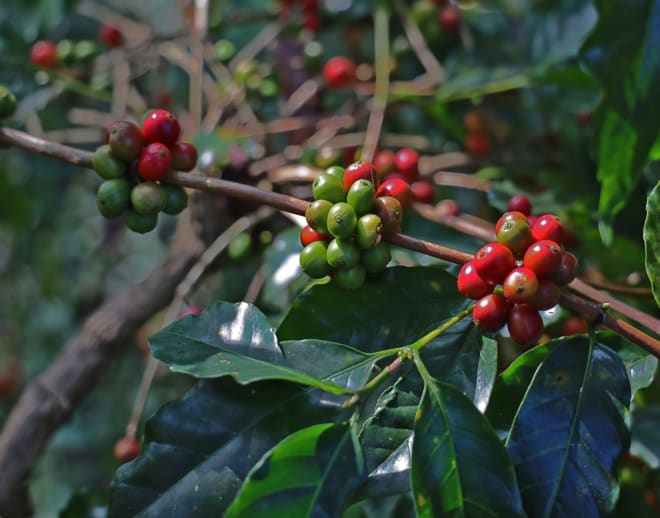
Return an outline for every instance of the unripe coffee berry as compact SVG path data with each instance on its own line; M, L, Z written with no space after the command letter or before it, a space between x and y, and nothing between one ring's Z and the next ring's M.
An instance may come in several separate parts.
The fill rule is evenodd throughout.
M163 144L168 147L174 145L178 138L180 133L180 126L176 117L166 110L156 109L148 113L142 124L142 132L145 143L152 143L157 142Z
M313 242L318 241L329 241L331 237L326 234L322 234L313 229L310 225L307 225L301 229L300 237L300 241L303 247Z
M495 293L491 293L479 299L474 308L472 315L475 326L482 332L493 332L497 331L505 325L508 319L510 306L506 298L501 295Z
M382 241L372 248L361 251L360 263L364 265L368 272L377 273L384 270L391 259L391 247L387 242Z
M130 184L126 179L122 178L105 180L98 189L96 201L98 210L104 217L111 218L116 217L120 215L129 208L130 202Z
M334 239L328 243L326 255L327 262L330 267L338 269L348 269L353 267L359 263L360 259L360 252L354 241L346 239Z
M188 196L184 188L177 185L165 184L161 184L161 187L164 191L166 195L166 201L165 205L162 209L163 212L170 215L176 215L183 211L187 206Z
M334 203L328 212L327 223L328 232L336 238L349 238L354 234L357 221L357 216L352 206L344 202Z
M335 203L346 201L346 191L343 184L337 177L324 173L315 178L312 184L312 193L315 200L326 200Z
M510 221L519 220L523 221L528 222L527 217L523 213L516 211L510 211L505 213L500 217L496 223L495 228L495 233L497 234L501 228L506 222Z
M12 92L4 86L0 85L0 119L6 118L10 116L15 112L16 108L16 98Z
M481 278L476 271L473 261L469 261L462 266L457 279L457 285L459 292L469 299L479 299L492 292L495 285Z
M409 183L401 179L395 178L390 178L380 185L376 193L376 197L387 196L392 196L398 200L403 208L405 208L409 206L412 200L412 192Z
M323 241L315 241L305 246L301 252L299 258L300 265L305 273L312 278L321 278L326 276L330 271L330 269L326 259L327 243Z
M515 259L513 254L510 249L501 243L492 242L485 245L477 251L473 260L476 271L481 278L489 282L497 284L501 283L508 274L515 266Z
M536 274L529 268L522 267L520 268L514 268L505 278L503 284L503 289L505 297L512 303L527 303L537 294L539 283Z
M345 173L345 168L337 165L333 165L328 167L327 167L324 172L324 173L328 175L333 176L340 180L343 186L344 175Z
M138 165L138 172L141 177L146 180L160 180L166 175L170 168L171 164L171 155L169 149L162 143L155 142L150 144L144 148L139 158Z
M165 190L162 186L150 181L145 181L134 186L131 191L131 205L136 212L143 214L157 213L165 207L167 200L167 195Z
M524 345L535 345L543 332L543 321L538 311L527 305L515 305L510 309L507 324L507 328L512 339L519 344Z
M139 157L143 148L143 138L139 127L130 121L116 121L111 124L110 132L108 139L108 143L114 155L125 162L129 162Z
M328 216L329 212L333 205L334 204L327 200L316 200L308 206L305 212L305 217L307 222L313 229L322 234L329 234L327 224Z
M355 64L351 59L341 56L336 56L327 61L323 69L323 75L329 86L337 88L344 87L352 83L355 79Z
M531 214L532 206L530 200L524 195L514 195L509 199L508 204L508 211L516 211L528 216Z
M366 271L364 266L359 264L347 269L337 270L332 280L341 288L347 290L357 290L363 285L366 278Z
M513 252L516 257L522 257L528 248L532 244L534 240L531 232L531 228L526 220L511 218L504 222L496 233L497 241L507 246Z
M546 215L539 216L532 226L532 235L536 241L545 240L550 240L560 244L563 244L563 227L558 217L552 214L544 214Z
M158 213L152 213L142 214L135 211L135 210L130 209L123 213L124 222L129 229L137 233L141 233L141 234L149 232L157 226L158 220Z
M109 145L106 144L98 147L95 151L92 157L92 165L97 174L104 179L123 178L126 167L126 164L117 158L113 153Z
M373 183L371 181L360 179L353 183L347 192L346 199L347 203L353 207L358 217L369 213L373 208L375 202L376 194Z
M541 240L532 244L525 253L523 260L524 266L531 269L540 277L548 276L554 273L560 265L562 257L564 252L561 246L554 241L548 240Z
M364 249L369 249L377 245L381 241L382 223L379 216L375 214L365 214L359 218L356 224L355 239L359 248Z

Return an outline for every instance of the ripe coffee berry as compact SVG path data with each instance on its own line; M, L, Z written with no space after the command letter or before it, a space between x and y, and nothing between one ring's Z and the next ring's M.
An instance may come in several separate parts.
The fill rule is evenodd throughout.
M563 335L567 336L575 334L583 334L588 333L589 329L588 324L584 318L577 316L571 316L563 323L562 330Z
M179 319L189 315L198 316L202 314L203 310L201 306L193 304L186 304L183 309L179 313Z
M512 339L519 344L524 345L535 345L543 332L543 321L538 311L527 305L515 305L510 309L507 324L507 328Z
M548 276L554 273L559 267L564 252L560 245L553 241L549 240L540 240L531 245L525 253L523 261L524 266L531 269L540 277Z
M395 154L395 162L396 168L400 173L404 175L409 183L413 182L419 178L419 168L418 170L419 157L418 153L414 150L410 148L402 148Z
M355 79L355 64L351 59L341 56L336 56L327 61L323 69L323 75L329 86L337 88L344 87L352 83Z
M513 254L509 248L497 242L492 242L485 245L477 251L473 260L475 268L479 276L485 280L497 284L501 283L515 266L515 259Z
M171 161L171 155L168 148L163 143L154 142L145 147L140 155L138 163L138 172L141 177L146 180L158 180L164 177L170 169Z
M383 196L378 198L377 196L374 207L374 213L380 217L382 224L382 230L383 234L388 234L398 232L401 230L401 223L403 215L403 210L401 204L397 199L390 196Z
M478 109L472 109L465 113L463 120L463 124L468 133L486 133L486 121L483 115Z
M533 299L538 292L539 282L535 273L529 268L522 267L520 268L515 268L504 278L503 287L504 294L509 301L513 303L526 303Z
M435 190L434 183L430 180L425 178L413 182L409 185L412 192L413 199L421 203L432 204L434 200L435 194Z
M560 244L563 244L563 227L558 217L552 214L546 214L538 217L538 218L531 227L533 236L536 241L545 240L550 240Z
M508 206L508 211L516 211L528 216L531 214L532 207L531 203L528 198L524 195L514 195L509 199Z
M393 152L385 150L386 151L379 151L374 157L373 161L373 165L377 173L379 179L382 180L386 177L385 176L395 170L395 156Z
M366 278L366 270L364 266L358 264L350 268L336 271L333 279L340 288L351 291L358 289L363 285Z
M30 52L30 59L34 65L45 68L53 68L58 62L56 45L52 41L44 40L40 40L33 45Z
M469 299L479 299L492 292L495 285L481 278L476 271L473 261L469 261L462 266L457 279L457 284L459 292Z
M147 114L142 124L142 132L145 143L152 143L157 142L169 147L174 145L178 138L180 133L180 128L178 120L168 111L160 109L156 109Z
M318 241L329 241L330 237L332 237L327 234L322 234L318 232L308 225L306 225L301 231L300 237L300 241L303 247L304 247L313 242Z
M468 134L464 142L464 147L469 154L479 157L487 155L490 151L490 142L487 136L481 132L473 132Z
M509 314L510 305L506 298L499 294L491 293L479 299L474 308L472 315L473 321L476 327L483 332L495 332L504 326L507 322Z
M387 196L392 196L398 200L403 208L405 208L409 206L412 200L412 193L409 183L403 180L396 178L392 178L387 180L377 188L376 197Z
M343 182L344 191L348 191L354 182L360 179L364 179L372 182L377 189L378 185L378 181L376 172L372 163L357 161L348 166L344 171Z
M99 38L107 47L113 48L121 46L123 41L123 37L121 31L117 27L110 25L105 24L100 27L99 33Z
M578 269L578 262L576 256L569 252L564 252L558 268L552 274L550 278L560 286L567 285L575 279Z
M456 31L460 24L460 13L455 7L451 5L447 5L441 9L438 15L438 22L441 28L446 31L451 32Z
M548 279L540 279L538 285L538 290L535 296L528 303L529 306L538 310L545 310L550 309L559 303L560 295L561 294L559 286L554 282Z
M187 142L177 142L170 147L171 159L171 168L179 171L190 172L196 165L198 156L196 147L192 144Z
M117 461L123 464L132 460L138 456L140 451L140 445L136 439L126 436L116 442L114 448L114 455Z

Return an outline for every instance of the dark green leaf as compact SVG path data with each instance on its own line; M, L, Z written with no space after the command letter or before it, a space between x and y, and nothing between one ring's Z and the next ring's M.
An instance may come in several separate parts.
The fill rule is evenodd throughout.
M656 303L660 306L660 183L658 183L648 196L646 210L647 213L643 231L643 235L645 246L645 265L647 274L651 282L651 285Z
M618 487L615 471L616 461L628 447L627 410L631 397L630 386L623 363L616 353L601 345L591 345L585 336L559 340L560 344L547 356L536 372L515 418L506 444L515 466L526 510L532 516L600 516L612 510L618 495Z
M181 516L194 517L220 516L229 506L247 473L266 451L285 437L301 428L332 419L335 414L337 402L327 395L311 389L304 390L294 385L279 383L258 383L245 388L227 380L201 381L186 397L163 406L146 424L143 453L134 461L119 468L112 485L109 517L121 517L132 516L165 518Z
M278 335L281 340L316 338L344 343L363 351L372 352L385 348L402 346L412 342L465 308L468 303L457 291L455 278L443 271L430 268L410 268L397 267L388 269L378 281L368 282L357 292L344 291L331 284L314 286L302 294L295 302L279 328Z
M632 437L630 452L635 455L641 458L651 467L657 470L660 466L660 406L656 405L652 405L645 408L638 409L633 412L631 429Z
M411 480L418 517L451 516L523 516L522 504L513 467L505 449L485 417L477 409L470 400L454 387L443 383L428 383L417 412L412 453Z
M623 362L629 378L631 387L631 394L633 395L640 389L645 388L651 385L654 379L657 369L658 363L658 359L651 354L617 334L610 331L600 331L598 334L598 342L616 351Z
M598 176L602 186L599 207L601 222L601 232L606 241L612 241L611 226L615 216L624 206L628 196L637 183L650 151L660 129L660 107L654 85L660 84L660 54L657 50L660 45L660 0L599 0L597 4L599 19L594 30L585 42L581 50L582 61L603 86L604 94L599 117Z
M349 425L319 424L299 431L282 440L252 468L234 501L225 516L229 518L253 516L278 518L284 516L306 517L319 516L338 517L350 494L365 476L363 455Z

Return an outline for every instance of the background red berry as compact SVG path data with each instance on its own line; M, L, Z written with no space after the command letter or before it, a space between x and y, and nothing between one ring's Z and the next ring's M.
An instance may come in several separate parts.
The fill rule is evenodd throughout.
M434 200L435 194L435 188L434 184L430 179L422 178L422 179L412 182L410 186L414 200L423 203L432 204Z
M589 329L587 321L583 318L575 315L570 317L563 323L562 328L562 332L564 336L567 336L575 334L581 334L588 333Z
M327 61L323 69L323 75L327 83L332 87L338 88L347 86L355 80L355 64L351 59L341 56L336 56Z
M451 5L447 5L441 9L438 15L438 22L440 26L443 30L451 32L456 30L460 24L460 15L459 11L455 7Z
M418 153L414 150L410 148L401 148L395 155L395 164L398 171L405 176L409 183L410 183L418 179L419 175L418 165L419 159Z
M122 464L130 461L137 457L140 451L140 444L136 439L129 437L123 437L116 442L114 448L114 455L118 462L122 463Z
M509 199L508 206L508 211L517 211L527 216L531 215L532 205L529 199L524 195L514 195Z
M30 58L33 64L40 67L47 68L51 68L56 65L58 60L57 55L57 47L52 41L44 40L40 40L33 45L30 52Z
M100 27L99 33L99 39L108 47L112 48L120 46L123 42L123 37L121 32L116 26L105 24Z
M468 134L464 142L464 147L469 154L479 157L487 155L490 151L490 142L487 136L481 132L473 132Z

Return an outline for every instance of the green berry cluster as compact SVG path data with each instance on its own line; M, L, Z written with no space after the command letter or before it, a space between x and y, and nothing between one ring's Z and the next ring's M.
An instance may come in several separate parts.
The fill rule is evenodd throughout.
M0 119L9 117L15 113L17 101L13 93L8 89L4 86L0 85Z
M301 230L301 243L304 247L300 254L300 263L304 272L313 278L321 278L329 275L339 287L349 290L356 290L364 283L367 273L380 273L392 259L389 244L382 240L382 235L399 231L403 212L400 202L392 196L377 196L377 176L371 163L354 162L345 169L339 166L329 167L314 180L312 187L314 200L308 207L305 214L308 225Z

